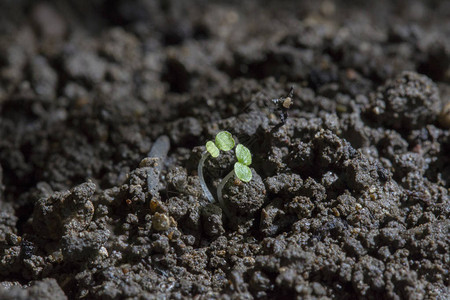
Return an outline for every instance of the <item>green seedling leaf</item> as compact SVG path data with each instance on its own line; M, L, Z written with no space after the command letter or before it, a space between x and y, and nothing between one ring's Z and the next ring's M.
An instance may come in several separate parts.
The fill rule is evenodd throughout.
M231 134L232 133L230 133L226 131L222 131L217 134L215 140L215 144L217 147L218 148L223 151L228 151L232 149L235 145L235 142Z
M215 158L219 156L219 150L216 145L212 141L208 141L206 144L206 149L210 154L211 156Z
M249 149L241 144L238 144L236 147L236 156L239 162L247 166L248 166L252 163L252 159L251 154Z
M240 162L236 162L234 165L234 171L236 175L241 181L248 182L252 179L252 173L250 168Z

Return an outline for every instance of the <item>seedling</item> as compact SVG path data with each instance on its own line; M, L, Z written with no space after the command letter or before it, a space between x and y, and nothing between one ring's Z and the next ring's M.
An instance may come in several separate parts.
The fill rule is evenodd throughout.
M236 145L236 156L238 161L234 165L233 170L228 173L222 180L219 184L217 190L218 201L222 208L228 216L230 215L228 210L223 200L222 191L225 185L234 175L240 180L244 182L249 182L252 178L252 172L249 166L251 164L252 160L251 154L249 149L241 144Z
M206 144L206 150L203 154L199 162L198 169L198 174L200 181L201 186L205 195L212 204L215 200L208 188L204 179L203 172L203 167L206 160L209 156L216 158L220 155L220 150L225 151L225 152L230 150L235 147L235 142L230 132L222 131L217 134L215 138L215 142L209 140Z
M229 172L220 182L217 189L217 193L219 204L227 216L231 216L223 200L222 191L226 183L235 175L240 181L249 182L252 178L252 172L249 166L253 160L249 149L241 144L238 144L235 151L237 160L232 171ZM215 158L220 155L220 151L229 151L234 148L235 142L231 134L225 130L217 134L214 142L209 140L206 144L206 150L203 154L199 162L198 169L198 174L203 191L208 200L213 203L215 200L208 188L204 179L203 172L203 167L206 160L210 155Z

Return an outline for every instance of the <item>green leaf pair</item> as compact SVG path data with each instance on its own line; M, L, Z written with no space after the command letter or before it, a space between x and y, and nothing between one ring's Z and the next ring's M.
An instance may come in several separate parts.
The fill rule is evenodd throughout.
M220 152L219 150L225 151L229 151L230 150L235 146L235 142L231 134L232 133L230 133L226 131L222 131L217 134L215 139L215 143L209 140L206 144L206 148L212 157L216 158L218 157Z
M252 160L251 154L249 149L241 144L236 145L236 156L238 161L234 165L234 171L237 177L241 180L245 182L249 182L252 178L252 172L248 166L251 164ZM220 150L225 151L229 151L235 146L235 142L230 132L225 131L221 131L216 135L215 142L209 140L206 144L206 148L208 152L212 157L216 158L220 155Z
M252 178L252 174L251 170L248 166L251 164L252 160L251 154L249 149L241 144L236 145L236 156L238 160L239 161L234 164L234 170L237 177L241 180L245 182L249 182Z

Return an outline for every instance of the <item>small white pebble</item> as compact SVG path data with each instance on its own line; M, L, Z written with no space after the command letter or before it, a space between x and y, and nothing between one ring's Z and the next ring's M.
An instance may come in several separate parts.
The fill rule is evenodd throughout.
M104 257L108 257L109 255L107 250L103 245L99 250L99 254Z

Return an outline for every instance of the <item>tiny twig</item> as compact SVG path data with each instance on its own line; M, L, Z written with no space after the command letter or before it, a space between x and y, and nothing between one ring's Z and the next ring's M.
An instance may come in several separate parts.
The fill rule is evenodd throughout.
M288 110L292 104L293 103L294 89L292 86L287 96L272 100L277 106L277 110L279 113L281 122L281 126L279 123L276 127L280 127L286 123L288 116Z

